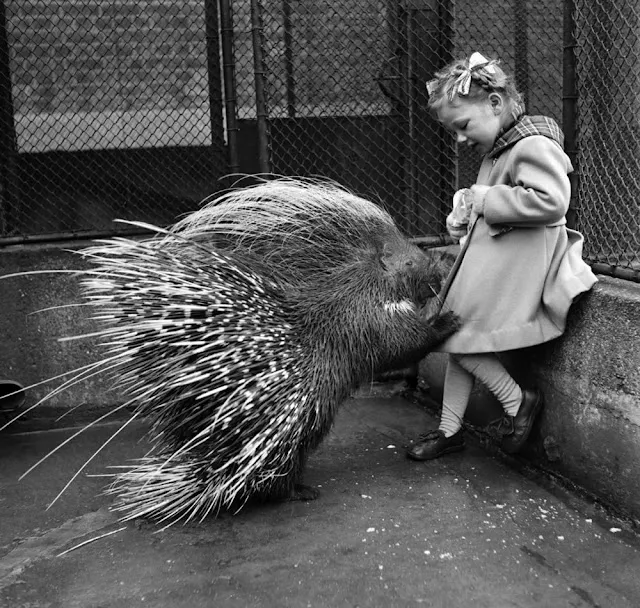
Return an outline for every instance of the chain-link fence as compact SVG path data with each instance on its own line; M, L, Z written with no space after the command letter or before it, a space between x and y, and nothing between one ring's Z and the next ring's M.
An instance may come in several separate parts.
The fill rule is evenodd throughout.
M50 237L123 230L112 221L115 217L169 224L217 187L217 179L227 170L224 152L217 3L191 0L176 3L147 0L105 2L93 0L4 0L0 22L0 232L3 242L28 237Z
M636 0L613 2L602 0L575 0L575 23L578 107L578 154L580 173L578 196L580 203L578 227L585 235L585 254L597 270L639 280L640 272L640 6Z
M27 238L114 231L113 217L168 223L229 182L220 178L229 173L264 173L329 177L385 205L409 235L440 243L444 238L444 221L454 189L474 182L480 160L456 145L427 111L425 83L449 58L477 51L500 60L514 73L530 114L546 114L556 119L568 133L567 150L576 165L571 219L586 236L585 256L600 271L639 280L639 60L638 9L635 0L608 1L566 0L498 0L480 3L469 0L197 0L187 1L5 0L0 25L0 244Z
M239 95L254 100L254 88L258 86L257 120L263 122L267 137L262 143L261 169L279 174L296 175L318 174L332 178L386 205L406 232L414 236L442 234L447 200L443 193L452 193L456 183L453 143L427 111L425 82L449 55L451 14L436 3L424 2L421 9L396 0L361 1L357 0L285 0L281 2L234 1L234 26ZM246 76L253 74L255 58L259 66L256 82Z

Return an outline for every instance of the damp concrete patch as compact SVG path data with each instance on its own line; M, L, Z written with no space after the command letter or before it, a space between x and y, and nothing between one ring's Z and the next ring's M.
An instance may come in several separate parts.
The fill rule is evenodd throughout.
M117 522L117 517L106 508L102 508L97 511L71 519L55 529L50 530L41 535L29 538L23 541L6 555L0 559L0 588L15 583L26 568L37 561L54 557L69 547L73 542L77 542L92 533L96 533Z

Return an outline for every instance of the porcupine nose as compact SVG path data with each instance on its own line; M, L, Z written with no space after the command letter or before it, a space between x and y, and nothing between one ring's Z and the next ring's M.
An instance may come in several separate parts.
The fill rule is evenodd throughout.
M426 304L427 300L436 296L441 290L443 279L443 270L439 264L432 262L429 266L428 270L420 279L420 287L418 300L421 305Z
M434 297L439 291L442 278L442 270L431 253L425 253L418 247L406 241L393 247L387 247L385 261L388 272L405 285L408 290L408 296L419 306L423 306L429 298Z

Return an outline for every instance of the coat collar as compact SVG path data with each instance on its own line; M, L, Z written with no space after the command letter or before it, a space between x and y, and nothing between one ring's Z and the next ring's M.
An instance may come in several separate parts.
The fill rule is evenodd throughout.
M564 137L562 132L556 121L551 118L544 116L534 116L522 115L517 121L498 137L492 149L488 154L488 158L493 158L518 141L532 135L542 135L551 139L563 147Z

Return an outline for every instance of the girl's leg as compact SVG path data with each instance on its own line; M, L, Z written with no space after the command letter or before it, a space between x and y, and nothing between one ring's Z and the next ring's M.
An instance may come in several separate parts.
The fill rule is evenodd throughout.
M506 415L488 426L501 440L502 449L509 453L516 453L522 448L529 435L536 417L543 406L543 396L538 390L523 390L508 373L497 357L492 354L458 355L457 362L466 370L484 383L501 403Z
M449 355L445 376L443 396L443 403L439 430L443 431L446 437L450 437L460 430L474 382L474 376L459 364L454 355Z
M420 461L433 459L448 453L462 450L464 446L463 434L459 432L475 378L459 365L450 354L446 372L441 420L438 429L429 431L420 437L419 442L408 450L407 455L411 459Z
M470 374L480 380L495 396L501 404L506 414L513 417L517 415L523 396L522 390L504 367L496 355L491 353L480 354L456 355L457 363Z

